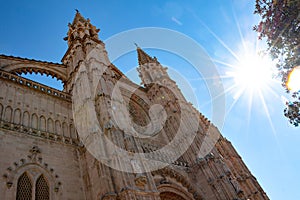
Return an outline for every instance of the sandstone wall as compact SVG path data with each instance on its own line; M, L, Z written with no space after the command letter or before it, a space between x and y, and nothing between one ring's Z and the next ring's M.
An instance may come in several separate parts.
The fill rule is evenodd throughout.
M0 172L2 179L0 187L0 193L1 199L16 199L16 194L18 179L24 172L26 172L34 188L38 177L43 174L48 184L51 199L86 199L85 196L83 182L81 176L81 167L79 163L78 140L73 124L70 99L67 100L65 94L50 88L17 76L2 72L0 75L0 157Z

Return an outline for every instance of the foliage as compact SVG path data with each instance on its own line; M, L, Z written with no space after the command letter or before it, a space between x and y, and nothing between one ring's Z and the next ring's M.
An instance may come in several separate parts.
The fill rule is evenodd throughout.
M300 105L299 96L300 98L299 92L297 92L292 95L295 99L298 99L298 101L296 100L297 101L287 103L287 108L284 109L284 115L288 118L290 123L297 127L300 123L300 112L299 107L300 109Z
M291 72L293 68L300 65L300 0L256 0L256 2L254 14L258 14L261 18L261 20L257 26L254 26L254 30L258 32L260 40L265 37L268 45L268 50L273 59L277 61L278 74L281 78L283 87L289 92L286 86L289 72ZM289 118L290 123L296 126L300 125L300 114L299 110L300 106L300 99L299 90L291 95L295 101L288 103L287 109L285 109L285 116Z

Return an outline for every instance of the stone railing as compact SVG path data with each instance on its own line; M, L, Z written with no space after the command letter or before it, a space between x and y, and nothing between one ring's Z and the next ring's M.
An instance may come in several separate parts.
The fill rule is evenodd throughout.
M24 126L19 124L16 124L0 120L0 128L8 130L15 131L19 133L21 133L38 137L43 138L49 140L55 141L60 143L78 146L79 145L79 141L76 139L74 139L53 133L47 132L48 131L43 131L29 127Z
M64 99L68 101L71 101L71 95L70 95L66 93L52 88L42 84L35 82L19 76L17 75L11 74L11 73L0 70L0 78L1 78L12 81L19 84L30 88L44 93L49 95Z

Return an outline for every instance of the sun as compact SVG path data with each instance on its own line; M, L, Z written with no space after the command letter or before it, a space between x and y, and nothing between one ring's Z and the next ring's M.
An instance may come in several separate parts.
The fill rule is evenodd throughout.
M233 99L239 99L241 95L248 94L251 98L255 95L260 93L264 93L265 90L267 90L273 80L274 68L274 62L267 55L263 55L255 52L250 52L237 56L237 62L233 63L230 67L226 73L226 78L233 80L232 85L230 89L233 93Z
M276 132L272 122L268 104L266 98L275 95L276 99L278 96L274 90L272 89L274 85L273 84L278 82L274 79L275 69L276 71L275 61L272 61L268 54L257 51L258 48L251 48L251 44L248 48L246 46L243 52L247 53L233 53L236 61L229 63L224 63L227 69L223 78L224 82L226 80L227 86L224 92L232 95L233 100L227 110L227 114L229 114L238 101L239 102L247 106L246 108L248 116L247 119L248 123L251 116L251 112L253 112L254 104L259 106L266 114L269 122L275 136ZM257 106L254 107L258 108Z
M246 90L263 90L270 82L272 78L272 69L274 65L273 64L271 60L267 56L263 56L257 53L252 53L254 54L250 54L244 55L239 57L239 61L238 62L231 73L232 75L237 88L242 88Z

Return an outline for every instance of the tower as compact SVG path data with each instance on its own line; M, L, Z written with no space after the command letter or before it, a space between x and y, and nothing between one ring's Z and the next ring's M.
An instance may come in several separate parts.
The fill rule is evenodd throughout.
M172 80L169 76L167 72L167 67L163 67L159 62L156 57L151 57L144 51L139 47L137 47L138 62L139 66L138 69L139 75L142 81L142 84L146 87L150 84L156 83L162 86L168 87L176 96L176 98L185 101L185 99L180 90L176 84L176 82Z
M68 49L62 59L62 63L67 66L67 81L65 85L65 92L71 92L73 88L75 76L81 63L85 60L85 65L92 61L99 62L98 67L94 68L91 66L87 69L89 74L95 72L92 70L99 70L104 69L110 65L110 62L108 58L104 43L100 39L99 41L98 32L101 31L91 24L89 19L85 19L77 10L73 22L68 24L69 30L66 37L64 38L68 43Z
M138 70L143 86L133 83L115 66L110 62L104 44L98 37L99 30L77 11L73 21L69 26L67 35L68 49L62 59L62 63L53 63L9 56L0 55L0 139L2 147L0 169L4 181L0 188L0 199L15 199L21 197L31 199L35 197L45 199L62 199L141 200L166 200L170 199L181 200L210 200L255 199L264 200L268 198L255 178L248 169L230 142L221 136L217 128L185 99L175 81L170 78L167 71L156 58L149 55L137 46ZM62 79L65 89L61 91L21 77L17 73L38 72ZM217 140L211 145L211 138L218 134Z
M100 143L99 150L102 154L100 155L109 158L108 162L121 163L122 161L120 156L114 156L111 151L102 140L105 136L114 143L130 152L139 152L134 136L128 135L128 130L122 129L118 126L113 114L113 106L117 107L118 112L124 102L113 99L113 91L120 78L127 79L109 60L106 52L104 43L99 39L97 34L99 30L92 25L88 19L84 19L79 12L77 12L72 24L69 24L68 41L69 48L62 61L67 67L68 75L68 82L65 89L72 94L75 125L77 117L82 125L77 132L89 134L82 136L82 141L89 141L84 143L86 148L88 142L94 143L96 139ZM122 171L118 171L107 166L99 161L95 156L85 149L82 155L85 161L84 165L89 169L96 165L97 171L87 170L85 175L87 178L85 184L86 184L88 199L102 198L103 199L115 199L119 198L128 199L137 199L153 197L150 199L159 199L155 186L150 174L143 173L143 174L130 173L126 170ZM103 134L103 138L94 138L90 139L90 134L95 132ZM130 163L124 164L128 168L135 167Z

